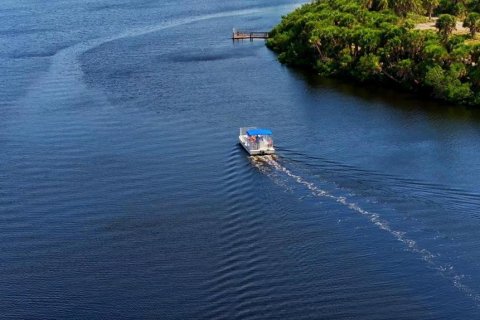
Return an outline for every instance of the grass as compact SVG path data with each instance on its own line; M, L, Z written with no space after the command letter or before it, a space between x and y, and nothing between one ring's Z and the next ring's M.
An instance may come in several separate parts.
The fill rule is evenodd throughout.
M480 34L475 34L477 35L473 38L470 38L466 40L465 39L465 44L470 45L475 45L480 44Z

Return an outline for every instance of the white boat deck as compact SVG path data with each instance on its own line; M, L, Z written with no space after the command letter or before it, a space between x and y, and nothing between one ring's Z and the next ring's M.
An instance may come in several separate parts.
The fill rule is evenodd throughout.
M273 140L271 136L271 131L267 129L262 129L251 127L247 127L245 128L240 128L239 142L245 149L250 155L263 155L274 154L275 150L273 146Z

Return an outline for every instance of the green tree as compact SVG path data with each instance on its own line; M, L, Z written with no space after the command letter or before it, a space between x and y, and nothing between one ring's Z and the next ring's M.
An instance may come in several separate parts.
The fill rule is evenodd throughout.
M431 20L433 12L439 5L440 4L440 0L423 0L423 5L429 17L429 20Z
M301 7L283 18L281 23L273 29L267 42L267 46L276 51L281 62L293 66L310 68L322 76L346 76L361 81L392 81L405 88L427 90L434 96L451 102L480 105L480 45L467 41L465 35L452 35L457 23L453 15L441 15L436 24L438 31L414 29L411 20L398 17L421 9L414 4L422 3L424 13L443 12L447 9L453 12L463 7L471 9L473 5L473 0L364 0L318 0ZM466 25L475 27L478 16L472 15L467 17ZM433 9L439 1L438 9ZM475 1L480 5L480 0Z
M459 16L463 15L467 8L467 1L465 0L440 0L440 5L439 3L438 11L442 13L446 13L454 15Z
M467 82L461 82L459 78L465 75L465 70L463 65L459 64L453 64L448 71L444 70L439 66L435 66L428 69L425 78L425 83L432 88L433 92L436 97L455 102L466 102L473 97L473 93L471 90L471 84Z
M374 4L374 0L361 0L361 4L364 8L368 9L372 9L372 8Z
M413 12L418 12L421 10L422 6L420 0L395 0L390 2L390 4L395 12L396 13L402 17L406 17L408 13Z
M413 71L414 64L412 60L410 59L405 59L398 62L394 69L396 77L400 79L401 81L405 82L409 81L414 78L414 69Z
M381 40L380 32L374 29L370 28L359 28L356 35L357 40L357 44L361 47L363 52L368 53L375 52L378 47L379 47Z
M355 74L359 80L364 81L373 79L376 76L380 74L382 69L379 57L373 54L368 54L361 57L360 58L357 65L355 69Z
M471 46L470 47L470 53L471 63L478 65L480 64L480 44L476 44Z
M425 47L425 43L428 36L433 36L437 37L436 33L432 31L425 32L418 30L412 30L404 35L402 38L402 43L403 41L402 47L405 48L405 51L408 57L413 60L423 60L423 57L420 55Z
M465 19L463 23L463 27L469 28L471 37L474 38L477 32L480 31L480 14L475 12L471 12Z
M452 61L459 62L470 65L472 64L471 50L470 46L466 45L462 43L462 44L459 45L453 48L453 49L450 53L450 60Z
M470 2L469 0L468 7L471 12L472 11L479 12L480 10L480 0L471 0Z
M430 63L437 65L443 65L449 59L449 55L447 49L441 44L437 42L430 42L425 45L423 55L425 60Z
M361 3L363 7L369 10L375 10L380 11L388 9L389 5L389 0L361 0Z
M436 22L435 27L438 29L439 33L444 41L445 43L448 39L448 38L452 32L456 29L456 21L455 17L449 14L441 14Z
M376 9L380 11L385 10L387 10L389 7L389 1L387 0L377 0L376 4L375 5Z

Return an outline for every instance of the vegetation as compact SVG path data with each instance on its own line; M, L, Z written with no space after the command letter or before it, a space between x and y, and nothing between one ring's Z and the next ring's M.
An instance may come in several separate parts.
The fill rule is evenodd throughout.
M475 12L473 12L469 14L464 21L463 26L469 28L470 30L470 34L472 38L475 38L476 34L480 29L480 14Z
M453 16L449 14L441 14L435 24L441 37L443 42L445 43L448 41L449 37L451 34L456 28L456 18Z
M390 82L408 89L424 93L451 102L480 106L480 42L475 40L480 28L480 0L317 0L303 6L283 18L281 23L273 29L267 43L270 48L278 53L278 60L289 65L306 68L312 68L324 76L344 77L363 82ZM414 27L420 14L428 20L434 15L438 15L434 24L437 30L420 30ZM462 22L464 27L468 28L470 34L455 34L457 21Z

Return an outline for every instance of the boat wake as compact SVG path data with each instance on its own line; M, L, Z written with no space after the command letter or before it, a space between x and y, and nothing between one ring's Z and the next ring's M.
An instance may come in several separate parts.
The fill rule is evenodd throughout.
M89 94L92 89L83 80L84 74L79 60L82 55L101 46L111 42L133 38L146 35L181 26L209 20L216 19L257 14L270 10L276 10L281 9L286 12L290 11L299 6L299 4L280 5L257 8L243 9L213 13L190 17L174 19L154 25L132 28L107 36L83 41L63 48L58 51L52 56L51 63L48 71L33 82L26 95L16 102L20 105L31 104L35 106L39 105L38 101L50 100L52 97L51 92L56 92L56 100L72 101L77 97L81 97ZM92 96L96 99L102 99L104 106L107 102L100 92L94 92ZM59 104L50 101L40 104L43 106ZM58 92L60 87L62 92Z
M429 267L437 271L441 275L452 283L454 287L462 292L471 299L472 299L477 307L480 307L480 294L462 282L462 280L465 276L456 272L454 266L450 264L442 263L436 260L440 255L418 245L416 241L407 237L405 232L394 229L387 220L383 219L378 213L373 212L364 209L354 202L349 200L347 196L340 195L335 195L330 192L319 187L314 183L293 172L282 164L277 156L273 155L267 156L254 156L250 158L251 163L261 172L272 178L275 183L284 187L291 189L286 181L277 178L279 173L287 177L303 187L314 197L318 198L329 199L346 207L355 213L365 217L378 228L386 232L397 240L404 244L408 251L420 256L423 261L427 263Z

